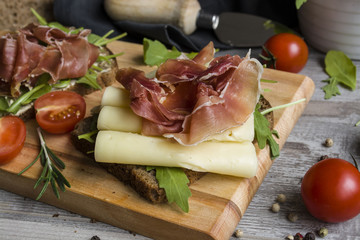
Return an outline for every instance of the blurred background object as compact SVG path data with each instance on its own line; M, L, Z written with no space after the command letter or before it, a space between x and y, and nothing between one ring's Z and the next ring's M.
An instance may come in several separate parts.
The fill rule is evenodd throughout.
M360 0L344 0L340 1L336 0L308 0L300 9L298 12L299 25L302 33L306 41L312 46L321 51L326 52L329 50L339 50L343 52L353 59L360 59Z
M36 18L29 9L34 8L39 14L45 18L50 21L54 19L53 14L53 0L0 0L0 30L8 30L13 31L29 23L33 22L37 22Z

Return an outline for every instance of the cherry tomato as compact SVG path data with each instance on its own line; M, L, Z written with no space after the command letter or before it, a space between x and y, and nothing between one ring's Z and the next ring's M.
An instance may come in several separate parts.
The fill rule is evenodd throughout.
M284 71L292 72L297 73L302 70L306 63L308 59L308 48L306 44L302 38L294 34L288 33L281 33L275 35L271 37L265 42L264 47L262 54L264 61L268 67L273 68Z
M18 155L22 148L23 148L26 136L26 128L25 124L19 117L13 116L6 116L1 118L0 119L0 164L8 163L9 162Z
M40 97L35 101L34 105L36 112L36 119L40 127L46 131L50 133L59 134L70 132L80 120L84 118L85 113L86 109L86 104L84 98L80 95L74 92L66 91L53 91L55 92L50 92Z
M356 216L360 213L360 173L355 166L345 160L341 159L332 158L318 162L309 169L302 180L301 193L305 205L310 213L316 218L323 221L333 223L346 221Z

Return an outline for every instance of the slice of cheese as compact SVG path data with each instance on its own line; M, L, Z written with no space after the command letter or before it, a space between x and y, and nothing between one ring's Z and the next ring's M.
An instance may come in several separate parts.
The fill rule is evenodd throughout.
M241 143L233 142L218 142L210 141L201 143L195 146L183 146L171 140L160 137L154 137L144 136L139 134L115 131L100 131L97 137L95 147L95 158L97 162L129 164L135 164L151 166L158 166L181 167L199 171L210 172L241 177L250 177L255 176L258 164L255 147L249 140Z
M104 106L110 106L125 107L129 107L130 103L130 100L129 93L126 89L110 86L105 89L101 102L101 105Z
M104 106L101 110L99 114L98 120L98 124L97 126L98 130L112 130L128 132L140 133L142 126L142 119L138 116L128 107L122 107Z

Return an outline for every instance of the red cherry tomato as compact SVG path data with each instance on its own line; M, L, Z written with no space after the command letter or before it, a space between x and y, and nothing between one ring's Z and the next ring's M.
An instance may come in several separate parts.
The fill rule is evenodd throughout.
M50 133L59 134L70 132L80 120L84 118L85 113L86 109L86 104L84 98L80 95L74 92L66 91L53 91L55 92L50 92L42 96L35 101L34 105L36 112L36 119L40 127L46 131Z
M350 163L341 159L332 158L320 161L310 168L305 175L302 181L301 190L301 194L306 207L311 214L317 219L333 223L346 221L356 216L360 213L360 172Z
M1 118L0 119L0 164L4 164L9 162L18 155L22 148L23 148L26 136L26 128L25 124L19 117L13 116L6 116Z
M294 34L288 33L281 33L275 35L271 37L265 42L264 47L262 54L264 61L268 67L273 68L284 71L292 72L297 73L302 70L306 63L308 59L308 48L306 44L303 39L298 36Z

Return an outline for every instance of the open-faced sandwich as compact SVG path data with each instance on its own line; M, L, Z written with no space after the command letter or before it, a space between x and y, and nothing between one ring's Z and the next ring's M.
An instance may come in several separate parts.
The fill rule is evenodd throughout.
M36 23L31 23L15 32L2 31L0 35L0 116L11 115L16 115L25 120L34 117L33 101L48 92L60 90L71 90L83 95L110 85L114 82L115 78L114 71L117 67L116 62L109 50L105 47L107 40L91 33L89 29L83 29L67 28L57 23L48 23L34 12L38 17L40 24Z
M192 59L182 56L176 59L170 59L159 66L153 76L148 76L142 71L131 68L118 69L115 77L122 87L108 87L103 94L100 113L80 122L72 133L72 139L76 147L83 152L91 155L100 164L122 181L130 185L142 196L154 203L175 201L185 211L189 211L188 200L191 193L187 186L208 172L249 178L256 175L258 164L254 140L256 120L254 116L260 109L269 108L270 104L261 96L260 79L264 68L259 62L248 55L243 58L229 55L214 57L215 52L214 45L210 43ZM268 116L269 123L273 121L272 112Z

